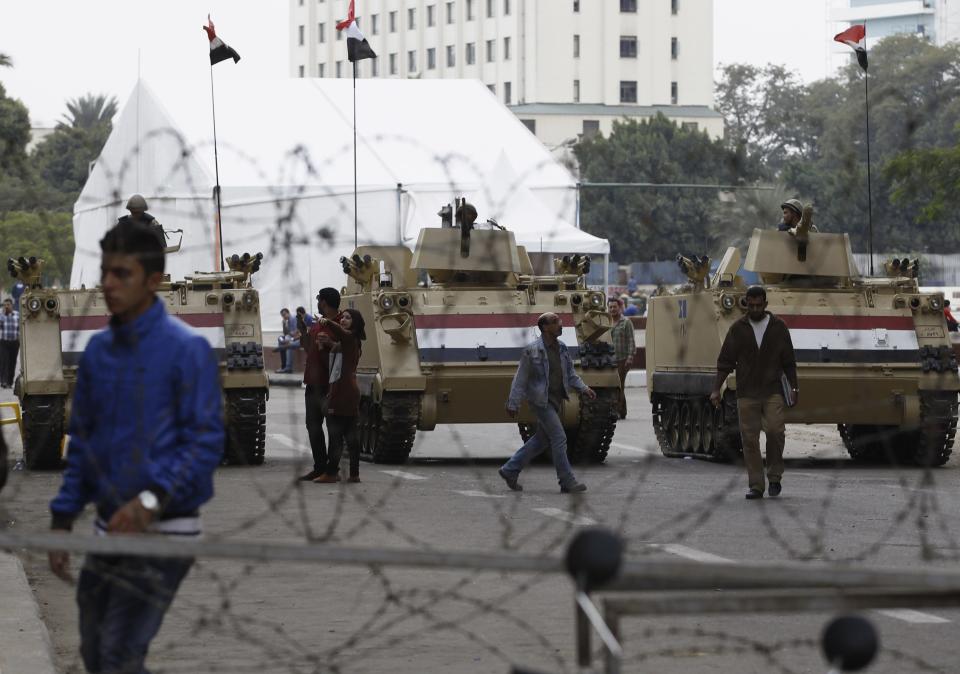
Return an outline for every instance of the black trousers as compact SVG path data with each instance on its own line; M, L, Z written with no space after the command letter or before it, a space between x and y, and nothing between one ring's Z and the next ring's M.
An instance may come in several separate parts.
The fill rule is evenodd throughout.
M15 370L20 344L19 340L0 340L0 384L10 387L13 383L15 375Z
M326 443L323 430L324 416L323 402L326 396L328 387L307 384L305 388L305 417L307 431L314 463L313 470L321 474L326 468L328 460Z
M359 476L359 470L360 448L358 432L358 418L354 416L349 417L332 415L327 417L327 427L330 441L329 456L326 472L327 475L334 475L338 473L344 443L346 443L349 451L349 476Z

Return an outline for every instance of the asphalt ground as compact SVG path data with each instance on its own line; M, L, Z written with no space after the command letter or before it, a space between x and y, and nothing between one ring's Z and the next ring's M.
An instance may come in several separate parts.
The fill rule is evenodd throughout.
M515 426L461 425L420 433L410 463L400 467L361 464L361 485L316 485L293 481L308 466L301 389L274 387L268 405L268 446L265 466L218 470L216 498L203 510L207 536L264 543L312 540L317 545L369 546L442 551L560 553L576 528L597 523L616 529L626 538L629 558L684 559L706 564L764 561L842 561L855 568L955 569L957 557L958 471L956 460L930 474L914 469L854 465L847 457L834 427L789 426L783 496L745 502L746 477L743 467L663 458L655 446L645 389L628 389L629 417L620 423L606 464L576 469L589 490L581 497L560 494L551 465L534 465L522 474L523 493L508 492L495 470L519 444ZM185 582L147 661L153 672L507 672L514 663L545 672L575 671L572 585L561 576L435 571L364 566L200 560ZM625 618L621 632L628 672L827 672L818 643L830 614L739 614L722 616ZM880 633L883 650L869 672L956 671L956 639L960 610L865 611ZM58 671L81 672L73 588L49 574L44 554L18 551L51 637ZM23 531L44 531L48 525L47 504L59 485L58 474L15 471L0 500L3 525ZM13 425L2 430L15 449L20 446ZM89 513L76 535L89 531Z

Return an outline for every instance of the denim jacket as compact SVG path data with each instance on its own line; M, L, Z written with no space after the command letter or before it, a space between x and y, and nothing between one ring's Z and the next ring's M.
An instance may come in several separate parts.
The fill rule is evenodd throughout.
M509 409L517 410L525 398L531 406L544 407L548 406L549 362L542 336L525 347L522 353L518 369L512 383L507 405ZM559 342L559 351L566 397L566 393L571 389L582 391L588 388L574 369L573 360L565 343Z

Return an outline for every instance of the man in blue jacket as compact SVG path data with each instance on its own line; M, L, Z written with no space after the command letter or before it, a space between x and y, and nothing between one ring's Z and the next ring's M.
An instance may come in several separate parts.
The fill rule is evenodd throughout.
M111 228L100 242L102 253L101 278L105 302L112 315L109 328L95 335L85 349L78 369L69 430L71 441L61 490L51 503L52 529L68 531L89 502L96 506L95 532L100 535L139 533L168 535L171 547L184 536L200 536L199 507L213 495L213 473L220 460L224 443L218 361L209 344L181 321L168 315L163 302L156 295L164 270L163 244L149 228L136 222ZM141 674L149 645L191 564L193 559L87 555L77 586L82 658L89 672ZM68 552L49 552L50 569L59 577L70 581Z
M554 313L545 313L537 319L541 337L524 348L506 405L509 416L514 419L524 398L538 419L537 432L499 470L499 474L511 490L521 491L522 487L518 482L519 473L549 444L562 493L585 492L586 486L576 480L568 459L566 435L559 416L563 399L569 399L568 390L573 389L590 399L595 399L596 395L575 372L572 358L565 344L559 341L563 328L560 317Z

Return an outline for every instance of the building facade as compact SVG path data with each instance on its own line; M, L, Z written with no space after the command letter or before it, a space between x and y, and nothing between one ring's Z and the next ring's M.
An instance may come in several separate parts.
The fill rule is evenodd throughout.
M609 132L613 120L628 116L648 117L660 111L673 120L707 130L714 137L722 136L723 118L713 110L713 0L357 0L357 23L379 58L357 63L357 77L440 78L472 78L481 80L499 100L511 109L550 148L564 148L584 133ZM334 26L346 15L348 0L290 0L290 74L295 77L352 77L352 64L346 59L346 45Z
M853 24L865 24L867 29L867 46L868 50L885 37L897 34L910 34L922 36L939 46L960 39L960 2L956 0L832 0L829 16L838 33ZM838 67L848 62L851 57L849 48L833 42L831 46L830 63L831 67Z

